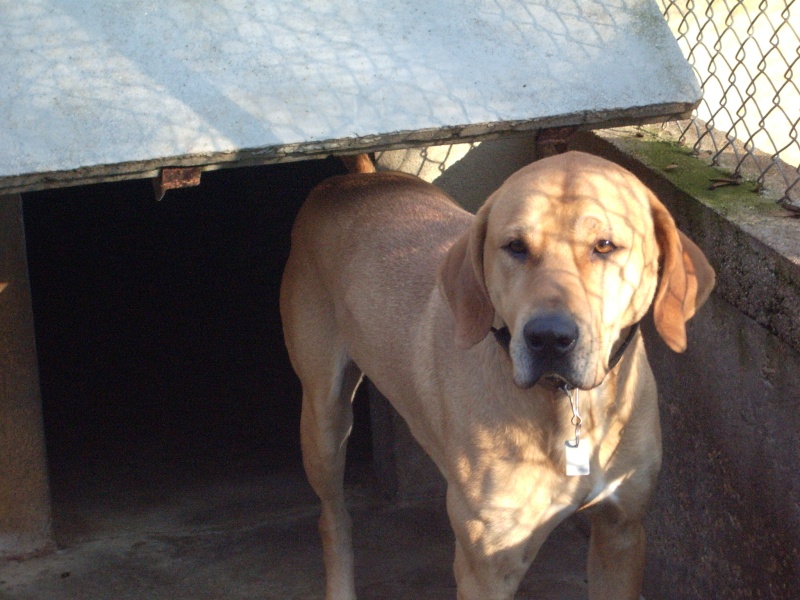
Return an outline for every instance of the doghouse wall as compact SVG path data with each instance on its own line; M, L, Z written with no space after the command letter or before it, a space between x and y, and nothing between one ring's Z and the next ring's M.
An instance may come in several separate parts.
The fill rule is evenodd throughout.
M111 183L28 194L23 198L47 447L55 505L64 489L98 489L96 478L136 478L135 486L148 484L147 469L186 478L200 472L299 464L300 388L285 354L278 311L278 286L289 246L289 233L296 211L312 187L326 177L344 171L338 159L204 173L200 187L170 191L161 202L156 202L149 181ZM368 420L357 427L353 452L369 451Z

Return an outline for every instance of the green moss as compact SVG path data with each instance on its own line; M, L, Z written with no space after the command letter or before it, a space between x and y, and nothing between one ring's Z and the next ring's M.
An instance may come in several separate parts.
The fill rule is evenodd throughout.
M778 208L774 202L764 198L755 191L757 185L752 181L743 181L738 185L724 185L711 189L712 183L716 180L733 178L732 173L723 169L710 166L692 154L688 148L676 142L666 141L647 136L643 137L627 136L623 138L616 138L615 143L634 155L650 167L664 176L677 187L721 214L726 215L744 210L770 213L777 212Z

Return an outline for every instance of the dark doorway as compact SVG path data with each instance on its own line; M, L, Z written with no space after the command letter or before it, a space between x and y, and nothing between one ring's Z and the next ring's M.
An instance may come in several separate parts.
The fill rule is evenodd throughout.
M289 231L297 210L312 187L325 178L344 171L337 159L228 170L204 173L200 187L171 191L156 203L149 180L102 184L26 194L24 201L27 239L48 452L55 506L61 493L149 486L159 486L158 481L207 476L241 470L299 469L300 389L284 350L278 311L278 288L289 245ZM358 401L357 432L351 442L351 455L367 457L370 447L365 401Z

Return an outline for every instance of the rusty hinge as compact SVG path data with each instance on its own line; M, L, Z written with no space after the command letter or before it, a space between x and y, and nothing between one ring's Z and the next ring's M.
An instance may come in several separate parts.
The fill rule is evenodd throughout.
M190 187L196 186L200 184L202 170L198 167L163 167L158 176L153 179L153 184L156 200L159 201L163 198L167 190Z

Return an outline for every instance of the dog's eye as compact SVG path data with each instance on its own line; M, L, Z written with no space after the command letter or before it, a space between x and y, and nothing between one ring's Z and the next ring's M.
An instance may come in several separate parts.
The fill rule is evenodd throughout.
M527 253L527 246L522 240L518 239L513 239L506 244L504 248L513 256L519 258L524 257Z
M613 244L610 240L604 240L606 239L597 241L594 247L594 253L602 255L606 255L612 252L617 249L617 246Z

